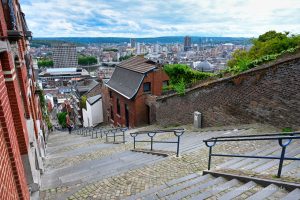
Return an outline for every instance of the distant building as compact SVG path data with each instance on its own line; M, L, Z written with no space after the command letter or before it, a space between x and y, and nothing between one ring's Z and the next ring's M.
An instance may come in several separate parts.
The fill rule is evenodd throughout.
M137 55L140 55L141 53L141 47L140 43L137 43L136 52Z
M58 44L53 47L53 60L54 68L74 68L78 67L78 59L77 55L76 46L71 44L65 43L60 43L62 44Z
M79 68L49 68L39 74L39 79L42 83L43 87L51 87L66 86L71 83L74 82L78 81L82 79L88 78L90 77L89 73L85 69Z
M193 67L197 70L203 72L209 72L213 73L214 72L214 68L212 64L206 60L205 61L195 62L193 64L194 66Z
M107 98L109 103L105 103L104 110L107 112L105 121L106 120L116 126L136 127L145 124L149 124L154 120L153 111L155 106L151 104L152 101L155 96L161 96L163 85L167 85L169 78L165 73L160 65L155 62L146 59L141 56L136 56L118 64L111 78L106 85L108 91L102 94L106 94L105 98Z
M191 43L191 37L189 36L185 36L184 39L184 51L188 51L191 50L191 46L192 48Z
M136 39L135 38L131 38L130 40L130 44L131 48L136 48Z

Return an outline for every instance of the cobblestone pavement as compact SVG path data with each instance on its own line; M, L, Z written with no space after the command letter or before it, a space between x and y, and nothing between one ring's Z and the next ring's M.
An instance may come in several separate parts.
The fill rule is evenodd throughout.
M190 127L184 127L188 130L183 137L181 146L182 152L180 157L170 156L166 158L158 158L152 159L151 155L139 153L135 153L136 159L122 170L109 171L105 176L87 178L83 177L80 181L73 181L56 184L52 181L52 176L60 174L59 180L63 180L61 174L66 175L70 174L71 178L73 168L77 167L86 162L89 166L96 162L97 163L106 162L105 169L113 167L116 163L107 162L109 159L126 160L126 156L131 156L133 152L127 151L133 148L131 143L115 145L109 144L105 144L103 139L90 139L79 136L70 136L64 133L58 134L53 134L49 139L49 153L46 166L46 170L40 199L122 199L126 197L164 183L170 180L207 169L207 158L208 150L203 144L202 140L210 137L223 135L268 133L274 131L274 129L266 128L261 129L259 125L251 125L255 128L231 131L212 129L208 129L202 132L196 132ZM238 153L250 152L264 147L266 144L262 142L258 142L254 144L245 142L241 144L231 143L215 146L214 152ZM225 162L225 158L213 158L212 167ZM84 168L88 165L82 165L82 168L74 174L80 176L84 171L91 170ZM160 136L159 140L166 140L174 138L171 134ZM136 162L141 164L133 166ZM46 184L50 180L51 184ZM161 148L158 144L157 148ZM163 147L168 149L170 147Z

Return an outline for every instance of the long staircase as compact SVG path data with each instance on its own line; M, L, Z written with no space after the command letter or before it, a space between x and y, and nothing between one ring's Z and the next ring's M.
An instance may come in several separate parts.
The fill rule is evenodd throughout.
M294 133L293 135L271 134L260 136L243 135L240 139L238 136L229 137L225 136L207 140L213 146L219 142L213 143L219 139L221 142L260 141L268 141L262 148L246 153L246 157L239 157L231 159L214 167L212 170L204 171L202 175L196 173L164 183L166 184L161 185L127 198L127 200L138 199L168 199L172 200L183 199L191 199L195 200L204 199L219 199L223 200L232 199L247 199L251 200L270 199L278 199L295 200L300 199L300 164L299 160L300 154L300 148L299 133ZM283 180L279 179L271 179L253 175L253 173L265 176L272 174L277 174L279 159L282 155L284 145L284 158L289 160L283 161L280 172L285 178ZM210 152L212 156L226 156L226 154L214 153ZM236 153L231 153L228 157L240 156ZM289 181L286 177L295 177ZM234 174L225 173L229 171ZM247 173L240 173L245 171ZM283 144L281 147L279 144ZM285 139L291 137L290 139Z

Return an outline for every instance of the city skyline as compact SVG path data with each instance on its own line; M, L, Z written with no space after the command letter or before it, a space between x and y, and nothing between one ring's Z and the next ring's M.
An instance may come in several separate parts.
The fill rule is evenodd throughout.
M122 0L105 1L101 0L93 1L92 0L78 1L55 0L51 1L35 0L21 0L21 4L26 17L29 28L33 33L33 37L137 37L183 36L185 35L211 37L255 37L269 30L284 31L289 31L295 34L299 33L300 27L299 19L300 17L300 4L298 0L274 1L269 0L263 1L252 0L248 1L233 0L225 2L217 0L213 1L188 0L168 1L163 2L154 0L148 1L134 0L136 1Z

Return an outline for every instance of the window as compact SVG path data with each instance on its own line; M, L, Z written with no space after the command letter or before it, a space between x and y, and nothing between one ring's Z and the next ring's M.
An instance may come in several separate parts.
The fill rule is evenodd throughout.
M111 99L112 97L112 91L109 91L109 95Z
M117 99L117 114L121 115L120 114L120 109L121 111L120 106L120 102L118 98Z
M166 81L163 81L163 87L167 87L169 85L169 81L168 80L164 80Z
M143 86L144 93L145 92L151 92L151 83L149 82L145 82Z

